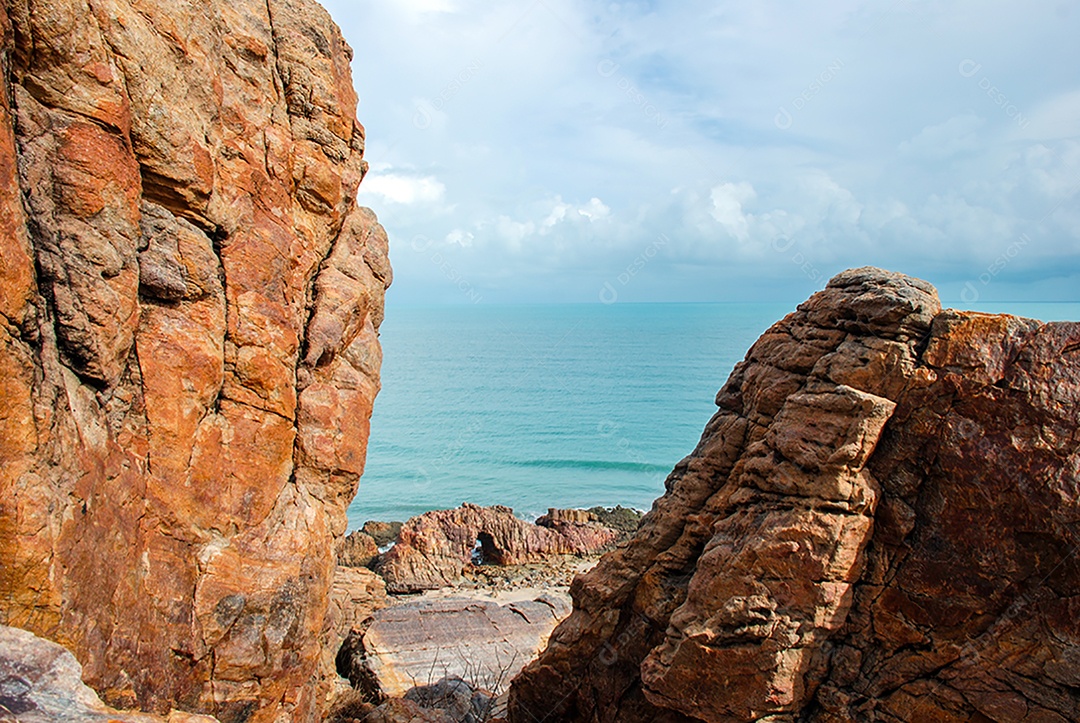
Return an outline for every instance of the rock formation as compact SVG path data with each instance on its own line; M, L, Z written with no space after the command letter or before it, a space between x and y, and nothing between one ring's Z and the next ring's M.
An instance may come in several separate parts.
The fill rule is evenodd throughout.
M324 670L337 672L336 659L338 652L347 639L360 637L373 620L373 613L389 605L384 580L369 569L338 566L334 576L326 625L329 632L321 642L321 649ZM349 684L341 677L335 676L331 679L332 687L329 698L334 701L350 690Z
M537 561L553 555L591 554L605 549L615 541L617 535L613 530L594 523L551 520L544 526L535 525L516 518L510 508L498 505L485 508L468 502L456 509L433 511L412 518L401 528L395 545L380 558L376 568L387 584L390 593L411 593L453 585L460 578L463 568L473 560L474 552L485 564L512 565Z
M597 515L586 510L578 509L569 509L549 508L548 513L537 518L536 525L547 527L554 527L560 524L583 524L594 523L598 521Z
M405 700L412 701L424 708L444 711L451 723L487 723L494 701L486 692L476 689L472 684L457 677L446 677L433 684L415 687L404 696Z
M0 5L0 257L0 574L0 621L63 643L83 664L85 680L111 705L162 713L175 708L213 713L223 721L313 720L321 705L319 669L336 545L364 463L369 413L378 387L383 292L390 281L385 235L371 211L355 206L355 191L366 169L349 68L351 52L326 12L311 0L252 1L10 0Z
M379 555L378 547L374 539L369 535L361 530L356 530L346 536L339 545L336 557L338 566L357 568L368 567L374 563Z
M378 547L384 547L394 542L404 523L397 521L388 522L374 521L366 521L362 526L361 531L371 537Z
M512 721L662 721L1080 721L1080 440L1080 323L1049 323L969 312L941 311L935 290L924 282L874 269L857 269L840 275L760 338L717 395L718 410L692 454L679 463L630 544L611 553L573 584L574 613L554 631L547 650L515 680L509 697Z
M586 511L595 516L599 523L623 533L627 540L636 532L644 513L638 510L618 505L612 508L596 507L591 508Z

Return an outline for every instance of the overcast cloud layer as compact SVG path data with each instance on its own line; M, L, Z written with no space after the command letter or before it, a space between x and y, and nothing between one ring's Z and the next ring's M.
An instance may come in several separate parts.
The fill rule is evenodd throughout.
M1080 280L1080 7L1071 1L961 2L644 2L417 0L323 0L355 50L354 73L371 166L359 199L376 210L391 236L395 303L438 302L800 300L843 268L872 264L916 275L938 284L944 301L956 305L992 300L1079 300Z

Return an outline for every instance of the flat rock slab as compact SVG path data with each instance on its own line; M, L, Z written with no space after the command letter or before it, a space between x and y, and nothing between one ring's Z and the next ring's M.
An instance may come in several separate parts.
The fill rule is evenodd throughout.
M400 696L415 686L428 684L448 676L458 676L479 687L501 694L508 686L510 681L546 644L551 631L572 610L569 601L563 596L545 594L534 600L503 604L466 598L449 598L409 602L374 612L374 621L362 636L367 666L374 675L382 692L392 696Z

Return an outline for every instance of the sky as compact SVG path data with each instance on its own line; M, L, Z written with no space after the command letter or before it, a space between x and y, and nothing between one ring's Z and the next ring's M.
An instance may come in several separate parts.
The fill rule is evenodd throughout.
M354 50L353 71L370 167L357 199L377 212L390 237L395 279L387 300L392 304L697 301L800 301L844 268L873 264L933 281L947 306L999 301L1078 301L1080 295L1080 6L1072 0L1015 2L837 1L822 3L708 1L606 3L587 0L323 0Z

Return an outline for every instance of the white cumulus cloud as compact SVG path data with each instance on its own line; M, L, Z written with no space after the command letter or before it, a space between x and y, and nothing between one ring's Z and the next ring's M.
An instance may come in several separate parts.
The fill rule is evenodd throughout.
M446 189L443 183L433 176L422 176L390 171L379 172L373 169L365 178L360 189L360 196L373 196L390 203L410 205L415 204L433 204L443 200Z

